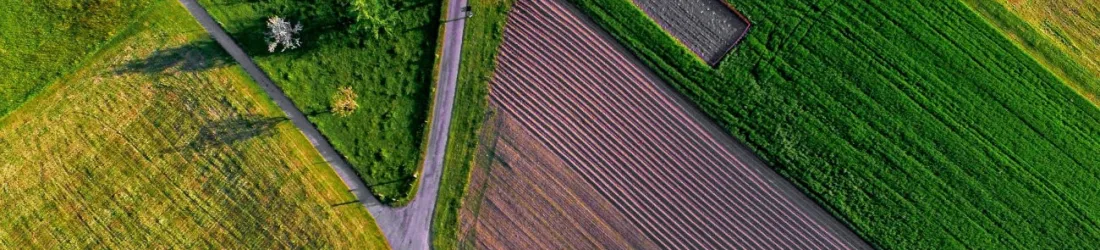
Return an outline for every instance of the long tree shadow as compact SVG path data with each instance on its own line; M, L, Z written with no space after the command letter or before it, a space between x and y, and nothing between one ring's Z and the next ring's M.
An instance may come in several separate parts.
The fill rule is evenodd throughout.
M228 5L245 4L259 2L264 1L262 0L212 0L210 1L212 5Z
M434 0L406 0L404 1L400 1L394 4L395 10L402 11L420 8L430 6L438 2Z
M306 111L302 111L304 116L312 118L323 115L328 115L333 113L330 109L316 109L314 110Z
M394 185L398 184L405 185L411 185L411 182L416 179L414 178L410 176L411 177L406 177L385 181L381 181L374 183L365 185L369 188L376 188L389 185Z
M360 201L359 199L355 199L355 200L339 203L331 205L329 206L333 208L342 206L356 204L360 203Z
M212 82L199 79L185 84L153 83L150 89L157 95L139 117L146 119L155 127L169 144L160 151L162 156L168 154L177 155L186 159L180 167L201 172L206 178L201 185L202 192L223 194L227 199L217 199L217 203L232 212L262 215L269 213L270 206L279 206L281 201L271 201L260 206L254 206L257 197L268 197L277 195L277 188L262 188L252 189L235 187L247 187L261 180L266 187L279 187L287 185L287 179L255 175L251 175L247 168L254 163L249 156L269 152L254 152L260 147L235 145L257 138L275 136L277 124L288 119L281 117L269 117L253 114L243 114L232 108L233 104L216 92L211 92L217 88L207 88Z
M129 61L115 69L115 74L138 73L142 73L151 75L163 73L173 68L183 72L198 72L225 66L229 64L229 60L217 43L209 39L201 39L185 45L164 49L158 50L144 58Z
M282 122L289 121L284 117L266 117L249 114L250 115L238 116L222 120L210 121L199 128L198 133L185 147L189 149L201 151L213 146L222 145L231 145L254 138L274 136L274 130L277 125Z
M255 114L243 114L231 111L218 114L210 113L210 110L202 107L215 104L209 102L225 102L225 99L211 98L205 98L195 95L194 91L186 86L175 86L160 84L154 84L154 89L162 96L171 98L159 98L155 103L156 107L148 110L144 117L156 117L167 110L172 110L186 115L179 119L186 119L192 121L187 123L198 125L192 130L171 124L163 124L167 129L178 130L194 131L194 135L190 135L180 138L188 143L169 149L161 153L176 152L190 152L201 153L213 148L223 148L222 145L231 146L235 144L257 138L274 136L277 124L288 121L287 117L268 117ZM226 117L219 119L209 119L215 116ZM229 106L233 104L227 103L220 103Z

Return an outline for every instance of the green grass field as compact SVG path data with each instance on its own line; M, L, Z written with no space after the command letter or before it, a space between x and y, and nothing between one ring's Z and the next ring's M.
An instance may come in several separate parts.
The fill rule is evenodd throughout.
M3 10L0 14L0 80L0 117L4 116L38 93L42 89L64 74L79 68L84 61L113 37L126 32L131 19L147 8L148 4L141 0L105 0L83 1L63 0L51 1L0 0Z
M451 126L445 158L443 174L441 180L432 227L432 244L434 249L459 249L461 245L457 238L458 214L462 205L462 198L465 194L478 142L478 136L482 123L487 116L488 96L488 85L495 67L495 56L503 35L504 24L509 10L514 0L472 0L468 2L471 7L475 17L466 20L465 32L460 71L457 86Z
M264 1L202 0L200 1L257 63L311 120L341 154L345 156L372 190L383 202L401 204L407 201L421 157L431 96L432 75L439 21L440 5L438 1L393 1L397 13L388 34L377 37L350 32L345 17L347 2L330 0L298 1L277 0ZM269 54L264 39L266 18L273 15L283 16L295 23L302 22L304 29L301 34L302 48ZM360 109L348 117L338 117L329 113L331 98L340 86L350 86L358 93Z
M1100 107L1100 6L1085 0L990 1L966 0L967 4L982 15L1041 63L1066 82L1083 96Z
M44 89L38 96L0 120L0 224L0 248L82 249L87 248L145 249L154 248L200 248L257 249L294 248L379 249L388 247L375 223L307 141L239 67L235 64L176 1L158 0L146 16L135 20L134 29L90 58L84 66Z
M926 249L1044 249L1100 245L1100 167L1100 155L1094 150L1100 146L1100 112L961 1L840 1L748 0L731 2L755 24L742 44L715 69L704 64L663 31L627 0L573 0L655 71L735 136L746 142L782 174L792 180L871 243L881 248Z

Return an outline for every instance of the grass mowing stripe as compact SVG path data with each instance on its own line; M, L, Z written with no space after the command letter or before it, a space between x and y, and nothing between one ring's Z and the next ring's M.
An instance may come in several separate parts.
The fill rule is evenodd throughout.
M1095 19L1099 10L1082 1L1064 1L1053 3L1044 1L1012 4L1004 1L979 1L965 0L969 7L979 13L1016 43L1020 48L1029 53L1038 61L1056 74L1087 99L1095 103L1100 102L1097 97L1100 92L1100 64L1088 56L1100 52L1100 46L1086 41L1095 39L1100 36L1096 27L1087 25L1089 13ZM1076 10L1078 14L1059 13L1067 9ZM1061 5L1061 8L1047 8L1053 5ZM1061 29L1068 29L1075 32L1065 32Z
M64 2L23 2L11 0L4 0L0 5L9 7L0 15L0 53L0 79L6 79L0 86L0 117L4 116L35 96L53 82L79 68L93 57L101 48L110 46L110 41L125 35L133 24L133 20L148 12L152 1L142 0L132 0L114 1L114 5L101 2L78 5ZM37 28L33 29L27 27L26 23L34 23Z

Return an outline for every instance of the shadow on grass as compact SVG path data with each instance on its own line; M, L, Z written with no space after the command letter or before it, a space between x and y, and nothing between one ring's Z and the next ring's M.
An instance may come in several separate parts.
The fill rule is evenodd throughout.
M164 97L172 97L162 99L155 103L159 107L148 109L144 117L157 117L166 110L175 110L186 115L178 119L190 120L196 122L194 135L181 138L186 144L166 150L161 153L178 152L191 152L201 154L209 149L218 149L233 145L256 138L269 137L275 135L275 130L278 124L289 121L286 117L267 117L254 114L242 114L234 112L219 114L211 114L209 110L203 107L214 104L204 102L224 102L224 100L209 98L200 98L194 94L193 90L179 87L158 84L153 86ZM166 129L175 130L185 129L180 127L171 120L167 120L167 124L159 124ZM214 116L221 116L226 118L216 119L210 119ZM226 103L221 103L225 105L233 105ZM184 123L181 121L174 121L178 123Z
M212 40L204 39L184 45L166 49L158 50L145 58L132 60L122 65L118 66L115 70L116 75L131 73L142 73L151 75L164 73L170 69L175 68L183 72L199 72L214 68L218 68L230 64L229 60L222 51L221 46Z
M277 125L282 122L289 121L284 117L265 117L254 115L244 115L221 120L209 121L199 128L198 134L185 147L190 149L202 151L213 146L222 145L231 145L254 138L274 136L274 130Z
M351 201L334 204L329 207L333 208L348 205L356 204L360 203L360 200L356 199Z
M393 180L376 182L376 183L367 184L367 187L373 189L389 185L400 185L398 184L407 185L411 185L412 181L416 180L414 178L410 176L410 177L399 178Z
M330 109L315 109L317 110L304 111L303 114L307 117L317 117L323 115L328 115L333 113Z
M408 116L414 121L393 130L408 130L413 137L410 144L420 147L426 139L427 127L425 122L431 110L433 70L435 66L435 50L437 46L440 8L439 2L434 0L411 0L395 1L395 8L404 20L393 27L394 37L375 38L349 31L352 22L342 14L347 12L347 3L335 0L302 0L298 1L250 0L213 0L214 4L246 4L254 8L256 14L249 18L238 18L224 26L237 45L254 60L279 65L301 66L281 61L317 61L334 60L347 50L368 49L373 53L365 56L343 58L334 65L318 65L317 67L344 67L336 70L376 67L377 61L391 60L387 57L408 56L395 59L400 60L411 68L420 68L416 71L407 70L401 75L381 71L372 74L381 74L385 81L400 80L400 84L414 85L415 91L408 91L416 100L412 107L402 107L401 110L412 109L416 113ZM269 52L265 36L267 16L280 16L295 24L302 23L303 29L296 37L300 39L300 47L292 50ZM415 180L410 174L407 178L380 181L369 186L373 190L407 190ZM329 110L308 108L303 111L308 118L331 115ZM281 72L266 72L274 79ZM418 54L399 52L419 49ZM278 84L296 84L292 79ZM366 181L373 176L360 176ZM307 76L321 77L309 72ZM356 171L360 174L367 175L366 171ZM393 47L407 45L397 49Z
M212 0L209 2L212 2L214 6L215 5L230 5L245 4L259 2L263 1L261 0Z

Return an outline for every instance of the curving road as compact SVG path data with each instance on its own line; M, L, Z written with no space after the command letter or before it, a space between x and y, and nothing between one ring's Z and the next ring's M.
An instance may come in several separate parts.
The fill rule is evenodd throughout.
M454 94L458 73L465 20L463 9L467 4L467 0L452 0L448 5L443 48L438 82L436 86L431 127L429 133L429 143L420 175L419 191L407 206L398 208L385 206L376 199L348 163L331 145L305 116L231 38L223 29L196 0L179 0L204 28L246 71L286 114L289 119L307 138L355 196L368 210L383 232L391 248L405 250L430 249L430 228L436 202L454 101Z

